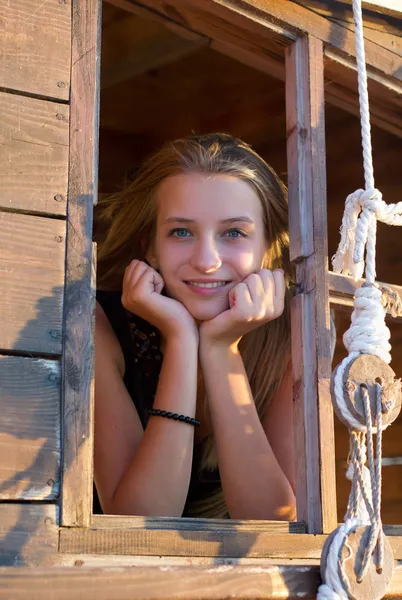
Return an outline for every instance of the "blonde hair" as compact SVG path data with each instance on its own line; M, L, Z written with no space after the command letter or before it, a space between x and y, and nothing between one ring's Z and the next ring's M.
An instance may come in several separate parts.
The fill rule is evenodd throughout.
M100 246L98 256L99 289L120 290L125 268L133 258L144 260L155 230L156 214L156 193L160 185L166 178L177 174L194 172L231 175L248 183L261 201L268 249L265 258L264 267L272 270L282 268L288 283L291 275L291 267L288 250L287 193L286 188L274 171L252 148L241 140L226 134L208 134L184 138L169 143L145 162L134 181L123 191L109 198L103 205L102 217L107 219L110 225L106 238ZM280 383L290 359L290 295L287 287L284 312L280 317L264 325L243 337L239 346L249 381L257 411L261 421L269 403ZM213 496L190 505L191 516L224 518L228 516L222 490ZM211 470L218 466L213 439L210 435L203 443L202 454L202 467Z

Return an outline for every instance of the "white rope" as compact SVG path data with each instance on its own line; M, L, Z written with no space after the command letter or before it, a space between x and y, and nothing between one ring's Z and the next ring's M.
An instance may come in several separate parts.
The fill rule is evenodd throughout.
M376 415L371 415L370 400L367 390L362 390L366 424L361 424L350 412L344 400L344 373L350 363L363 353L376 355L388 365L391 360L390 332L385 323L386 305L383 301L383 291L375 282L376 234L377 220L392 225L402 225L402 203L387 205L382 199L382 195L375 187L371 143L369 107L363 33L361 0L353 0L353 10L355 26L356 56L358 79L365 190L359 189L347 197L341 228L341 239L337 252L331 261L335 272L353 276L355 280L361 279L365 271L366 283L356 291L350 327L343 337L344 344L349 354L337 368L334 384L337 406L349 427L351 443L351 456L347 476L353 483L344 524L334 534L327 554L323 585L320 586L317 598L321 600L337 600L349 598L347 577L339 577L343 570L342 548L351 532L361 525L371 525L367 555L360 569L360 578L367 572L375 545L379 546L377 567L381 567L383 554L382 539L382 526L380 514L381 484L381 431L385 429L381 417L381 386L377 385ZM376 457L374 461L374 446L371 436L377 432ZM368 455L369 469L366 465L366 451Z
M381 193L377 189L371 188L367 190L358 189L347 197L341 228L341 239L337 251L332 260L333 269L335 272L353 276L355 280L362 278L364 269L364 253L366 249L366 281L373 284L375 280L375 252L376 220L380 221L390 225L402 226L402 202L388 205L383 201Z
M333 538L331 544L331 550L328 554L325 572L325 584L320 585L318 591L317 600L339 600L348 599L348 595L344 588L339 576L339 570L338 558L342 547L350 533L356 530L359 525L364 524L359 519L351 519L340 526Z

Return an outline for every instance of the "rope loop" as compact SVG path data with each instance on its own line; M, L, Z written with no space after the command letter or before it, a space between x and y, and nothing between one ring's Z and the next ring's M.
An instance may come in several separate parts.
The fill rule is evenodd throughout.
M395 204L387 204L383 201L381 192L375 188L359 189L348 196L345 203L345 210L342 221L341 230L341 238L338 249L332 260L333 269L335 272L353 276L355 280L362 278L364 269L364 254L367 249L367 263L366 270L370 269L369 262L374 263L375 259L375 247L374 254L369 261L369 249L368 245L370 234L375 233L375 229L377 220L390 225L402 225L402 202ZM374 282L375 278L375 265L371 266L372 275L370 279Z

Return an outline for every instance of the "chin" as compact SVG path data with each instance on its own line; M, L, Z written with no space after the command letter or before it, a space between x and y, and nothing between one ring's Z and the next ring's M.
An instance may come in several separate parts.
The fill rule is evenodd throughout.
M185 306L195 320L200 322L210 320L216 317L223 312L229 308L229 303L212 303L208 306L206 302L204 305L189 303L185 304Z

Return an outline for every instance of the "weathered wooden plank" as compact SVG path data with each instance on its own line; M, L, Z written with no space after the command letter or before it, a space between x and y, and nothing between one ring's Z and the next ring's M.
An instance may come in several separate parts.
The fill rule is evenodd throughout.
M211 531L200 530L196 531L132 529L122 528L118 529L60 528L60 552L66 553L113 554L181 556L198 556L274 558L319 558L326 536L282 533L236 531L236 527L231 530Z
M295 414L304 415L304 421L295 437L303 436L299 446L301 468L305 469L306 484L299 480L299 487L296 491L298 519L306 521L309 533L329 532L336 527L336 501L333 418L329 389L330 370L329 305L327 271L326 173L325 163L324 91L322 42L308 36L299 39L287 49L286 58L287 75L286 83L287 141L288 163L290 254L296 265L296 279L301 284L303 299L294 301L292 350L295 357L295 385L299 392L295 398L300 405ZM302 319L302 324L295 328L295 319Z
M58 547L58 506L47 504L15 504L0 504L0 563L2 567L11 566L15 567L44 565L52 562L52 557L57 553ZM4 588L0 583L0 595L4 594Z
M0 356L0 393L1 415L0 442L0 499L27 500L53 499L58 496L60 479L60 366L57 361L9 356Z
M295 559L261 558L235 558L221 557L165 556L155 556L92 554L67 554L59 553L54 559L52 563L55 566L65 567L82 566L93 568L100 567L150 567L195 566L193 567L213 565L239 565L261 567L291 565L295 564ZM297 559L297 566L318 566L321 560L317 559Z
M93 515L91 521L91 527L95 529L163 529L187 531L190 530L195 531L206 530L210 532L226 530L229 531L264 532L281 533L305 533L305 523L280 521L248 520L243 521L235 520L191 518L159 517L155 518L136 516Z
M42 96L65 100L69 99L69 78L71 51L71 7L70 0L43 2L43 0L0 0L0 55L2 59L0 63L0 87Z
M0 349L51 354L61 354L61 349L65 246L65 221L5 212L0 212L0 316Z
M318 567L294 566L272 566L261 567L237 565L223 565L221 566L199 566L159 568L155 567L138 567L134 569L74 569L68 568L46 569L0 569L0 598L13 598L13 600L25 600L28 592L30 600L52 600L57 596L58 600L69 600L73 598L84 598L88 600L152 600L156 598L176 600L185 598L189 600L225 600L232 597L244 600L273 600L285 598L294 599L300 598L311 599L315 597L320 580Z
M308 448L309 440L317 439L318 433L318 421L314 420L315 430L315 437L312 437L311 426L307 422L308 415L304 414L307 407L306 396L309 392L309 383L304 374L313 358L309 350L309 340L308 336L310 332L305 330L306 316L306 299L304 294L298 294L291 299L291 330L292 352L293 394L293 404L294 410L293 417L295 437L295 461L297 515L300 520L308 522L309 516L314 510L314 499L320 496L318 462L316 461L308 467ZM314 372L314 364L310 364L310 369ZM310 428L310 437L306 434Z
M215 532L201 531L159 530L113 529L61 528L59 549L61 553L160 556L223 557L232 558L310 559L320 559L322 548L327 536L323 535L295 534L266 532L226 531ZM402 559L402 538L397 536L389 537L395 560Z
M73 0L73 43L71 84L72 94L70 120L70 157L68 219L68 234L65 299L65 329L63 354L64 390L64 424L62 508L62 525L89 525L92 510L93 414L93 362L94 356L92 331L94 298L94 284L92 242L93 205L97 195L99 93L100 31L100 0Z
M223 19L223 7L210 4L209 8L214 11L221 10L214 18L208 17L205 12L200 13L197 7L189 7L182 2L173 7L158 0L150 0L153 5L134 3L129 0L106 0L107 2L145 18L164 22L167 27L187 39L191 36L207 36L211 37L210 47L219 52L284 81L284 46L297 37L298 33L292 27L285 30L286 20L279 27L277 19L254 22L254 13L236 12L236 7L232 6L230 15ZM369 86L371 121L377 126L402 138L402 124L401 109L402 85L397 81L384 76L379 70L369 70ZM358 116L359 112L356 84L356 75L353 62L333 51L328 43L325 50L326 56L326 82L325 89L326 101ZM303 31L308 31L308 19L304 18L305 26ZM330 22L322 16L323 24Z
M402 5L400 4L400 0L363 0L362 4L365 9L376 11L384 14L398 17L402 19ZM339 0L343 3L346 3L350 4L353 0Z
M330 46L345 59L355 56L355 45L353 33L345 28L334 23L299 4L282 0L210 0L207 9L204 0L149 0L137 2L138 4L150 7L172 20L188 26L205 35L225 41L224 34L231 33L237 35L239 45L249 44L251 39L257 43L264 37L269 45L268 36L274 36L281 45L295 38L302 33L309 33ZM402 80L402 58L366 39L366 60L370 77L371 66L389 76Z
M364 38L371 41L393 53L402 56L402 38L401 34L402 20L402 13L401 16L401 21L394 20L381 15L377 15L363 11L363 18ZM354 32L354 24L352 6L348 6L338 1L325 2L322 0L304 0L303 6L335 23L339 26ZM296 3L295 0L291 0Z
M69 108L65 105L0 92L0 206L10 208L49 214L65 214L66 206L68 163L68 130Z

